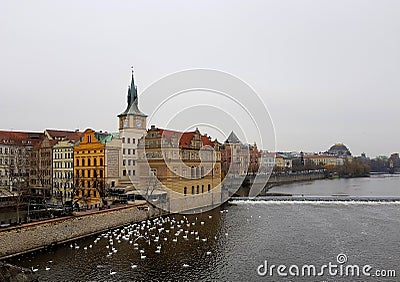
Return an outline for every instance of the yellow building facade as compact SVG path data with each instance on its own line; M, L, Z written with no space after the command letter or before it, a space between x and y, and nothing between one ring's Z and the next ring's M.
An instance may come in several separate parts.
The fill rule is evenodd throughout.
M105 188L105 144L102 144L96 137L96 132L91 129L86 129L80 143L74 147L74 200L78 205L90 208L103 206L101 195Z
M141 149L141 154L145 154L145 158L148 165L141 168L149 171L141 171L141 175L155 175L164 187L181 194L186 195L192 195L203 194L209 192L221 183L221 155L218 142L209 140L210 138L201 134L198 130L191 132L180 132L156 128L153 126L147 132L143 141L145 148ZM151 183L143 185L145 186L151 185Z
M334 166L338 165L340 161L337 157L330 155L320 154L322 155L305 155L304 157L304 161L307 165L307 163L312 163L313 165L320 166Z

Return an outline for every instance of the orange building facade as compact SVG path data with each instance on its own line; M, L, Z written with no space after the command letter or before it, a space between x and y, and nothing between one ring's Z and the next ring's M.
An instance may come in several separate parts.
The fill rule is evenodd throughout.
M80 143L74 147L74 201L80 206L85 206L90 208L103 206L101 194L105 187L105 144L102 144L96 137L95 131L91 129L86 129Z

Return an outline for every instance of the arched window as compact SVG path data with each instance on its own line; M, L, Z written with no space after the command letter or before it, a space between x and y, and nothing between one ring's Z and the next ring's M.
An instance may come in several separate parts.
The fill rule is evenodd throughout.
M85 159L82 159L82 166L85 166Z
M88 161L88 166L91 166L91 162L89 158Z
M184 187L184 195L187 195L187 187Z
M97 166L97 159L95 157L93 161L94 161L94 166Z
M202 189L200 190L202 190L201 193L204 193L204 185L202 185Z
M192 186L192 196L194 193L194 186Z
M196 194L199 194L199 185L197 185Z
M100 166L103 166L103 160L104 159L100 158Z
M210 192L211 186L212 185L208 184L208 192Z

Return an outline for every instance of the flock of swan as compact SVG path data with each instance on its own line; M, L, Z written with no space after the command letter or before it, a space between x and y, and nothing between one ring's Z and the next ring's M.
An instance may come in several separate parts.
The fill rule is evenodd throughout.
M196 225L205 226L205 220L201 220L196 217L191 221L184 215L180 218L172 216L159 217L142 221L137 223L133 223L123 227L109 230L99 235L92 243L87 246L83 246L83 250L87 251L91 249L102 240L106 241L105 247L106 249L106 257L110 258L118 253L118 245L124 242L131 245L133 251L138 253L140 260L145 260L147 256L145 249L154 249L148 246L155 246L155 253L161 255L163 248L163 242L170 241L174 244L181 240L186 241L196 241L205 243L209 239L205 236L201 236L195 228ZM69 244L71 249L79 250L82 247L76 242ZM131 269L137 269L138 265L131 262ZM109 275L114 275L118 273L110 268ZM181 266L184 268L190 268L189 264L185 263ZM212 254L211 250L204 253L208 256ZM33 272L38 271L38 268L31 267ZM49 271L50 267L46 266L44 270ZM221 210L221 213L225 213L229 210ZM208 219L212 219L212 215L208 215ZM226 232L224 236L229 236ZM213 239L217 239L216 235Z

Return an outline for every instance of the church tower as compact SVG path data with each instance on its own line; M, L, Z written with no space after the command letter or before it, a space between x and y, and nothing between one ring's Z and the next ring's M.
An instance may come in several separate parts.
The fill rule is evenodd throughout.
M146 120L147 116L139 110L138 105L138 100L137 87L135 84L133 70L132 72L131 85L128 87L127 106L126 110L122 113L118 115L119 119L119 128L120 132L126 130L131 130L136 129L134 130L140 131L144 133L146 130Z
M146 120L147 116L138 109L138 97L137 88L134 81L133 69L132 74L131 83L128 89L127 103L127 107L125 111L118 115L119 121L119 131L122 142L122 180L135 180L137 171L137 156L138 158L137 147L138 141L146 132Z

